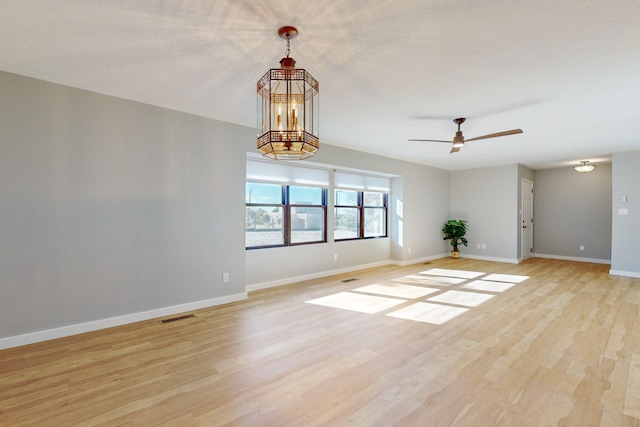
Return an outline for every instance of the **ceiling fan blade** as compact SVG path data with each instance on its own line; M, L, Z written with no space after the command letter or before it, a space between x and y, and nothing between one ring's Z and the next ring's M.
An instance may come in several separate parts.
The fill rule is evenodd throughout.
M507 131L506 131L485 135L483 136L466 139L465 142L498 137L511 135L523 133L524 132L520 129L515 129Z
M449 140L450 141L440 140L422 139L410 139L407 141L411 141L428 142L434 142L449 143L453 143L453 141Z
M455 153L460 151L461 147L456 147L454 146L450 152L450 154Z

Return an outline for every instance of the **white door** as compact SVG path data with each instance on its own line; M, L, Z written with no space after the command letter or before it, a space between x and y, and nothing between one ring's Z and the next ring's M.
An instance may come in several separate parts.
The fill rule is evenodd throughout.
M521 206L522 218L521 240L522 244L522 261L533 256L533 182L525 179L522 179L522 202Z

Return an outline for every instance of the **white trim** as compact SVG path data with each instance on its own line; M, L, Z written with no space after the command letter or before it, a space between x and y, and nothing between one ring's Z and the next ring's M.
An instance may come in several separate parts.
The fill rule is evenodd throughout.
M636 278L640 278L640 273L638 272L630 272L610 269L609 272L610 275L620 276Z
M442 254L405 261L390 260L338 269L305 275L287 278L266 282L251 284L246 286L247 293L249 292L276 287L307 280L311 280L335 275L342 274L364 269L378 267L386 265L392 265L405 266L442 258L449 256L448 252Z
M491 257L474 255L466 255L460 254L460 258L476 259L479 260L497 262L516 264L518 264L521 260L516 259L504 258Z
M521 232L520 237L521 241L520 248L521 255L519 259L519 263L534 256L532 250L534 246L534 234L533 230L534 226L534 222L532 221L534 209L534 182L525 178L521 179L521 196L519 214L519 220L522 226L524 226L524 217L525 197L526 193L525 188L525 184L530 185L531 193L531 200L530 211L531 217L527 222L528 228L521 228ZM525 236L527 233L530 237L529 242L530 244L528 248L524 247L526 241Z
M445 258L450 257L450 253L444 253L436 255L427 257L426 257L415 259L404 261L390 261L391 264L401 266L405 266L415 264L422 263L433 260Z
M534 255L535 257L544 258L563 260L582 262L591 263L606 264L610 264L612 260L601 259L597 259L577 257L562 256L558 255L544 254L535 253Z
M40 331L4 338L0 338L0 350L65 337L98 330L137 322L161 317L215 306L225 304L242 300L247 298L247 292L206 300L189 303L130 314L78 324Z
M246 286L246 291L249 292L276 287L293 283L321 278L350 272L358 270L377 267L392 264L392 261L382 261L380 262L373 263L357 266L353 266L345 268L326 271L293 277L285 278L266 282L251 284Z

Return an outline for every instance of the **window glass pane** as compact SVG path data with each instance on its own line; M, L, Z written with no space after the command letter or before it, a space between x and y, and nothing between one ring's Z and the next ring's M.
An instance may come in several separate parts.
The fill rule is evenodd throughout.
M282 204L282 186L275 184L256 183L248 182L246 184L246 203L273 204Z
M342 206L358 206L358 192L354 191L342 190L335 190L335 198L334 203L337 207L338 205Z
M283 220L283 208L280 206L246 206L246 224L245 243L246 247L284 245Z
M383 207L384 205L384 193L364 192L364 197L363 195L364 202L364 206L376 206Z
M289 189L289 204L316 205L322 205L323 188L306 187L292 186Z
M291 207L291 243L316 242L324 241L324 226L325 222L324 217L324 209L321 207Z
M335 208L335 215L334 240L358 238L359 236L359 208Z
M385 223L386 225L386 209L380 208L364 208L364 237L376 237L385 236L386 234Z

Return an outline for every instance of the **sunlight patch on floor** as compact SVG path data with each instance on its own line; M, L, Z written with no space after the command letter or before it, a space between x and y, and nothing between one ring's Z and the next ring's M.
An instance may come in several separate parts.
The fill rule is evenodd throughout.
M529 276L515 275L499 274L490 274L484 277L483 276L483 280L505 282L517 284L529 279Z
M462 286L462 288L467 289L500 293L505 291L516 285L516 283L510 283L500 282L481 280L476 280Z
M422 284L427 285L432 285L447 286L456 285L464 282L468 279L440 276L428 277L421 275L408 275L398 279L394 279L394 281Z
M435 302L440 302L444 303L474 307L478 306L494 297L494 295L474 292L449 290L441 294L428 299L428 301Z
M417 302L407 307L405 307L388 314L388 316L398 318L434 324L440 325L468 311L466 308L447 306L436 304L421 302Z
M441 289L407 285L394 283L389 284L374 284L354 289L354 291L376 294L394 297L413 299L418 298L441 291Z
M489 273L451 269L434 268L416 274L412 274L393 279L389 282L366 285L347 292L342 292L308 301L307 303L371 314L380 313L392 317L440 325L486 302L528 279L528 276ZM411 301L421 299L423 301Z
M460 270L444 269L435 268L420 272L421 275L428 275L439 276L452 277L466 279L471 279L476 278L487 273Z
M406 300L397 299L375 296L346 292L341 292L309 301L307 303L348 310L371 314L386 310L398 305L406 302Z

